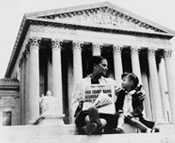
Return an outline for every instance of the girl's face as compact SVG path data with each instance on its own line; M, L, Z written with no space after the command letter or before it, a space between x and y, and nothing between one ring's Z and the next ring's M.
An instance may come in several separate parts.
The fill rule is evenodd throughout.
M134 84L132 80L130 80L128 76L125 76L122 80L121 86L123 86L121 87L128 91L130 91L133 87Z
M95 71L98 75L105 76L107 73L108 67L108 63L106 59L104 59L101 61L102 62L97 65L95 65L94 69L94 73Z

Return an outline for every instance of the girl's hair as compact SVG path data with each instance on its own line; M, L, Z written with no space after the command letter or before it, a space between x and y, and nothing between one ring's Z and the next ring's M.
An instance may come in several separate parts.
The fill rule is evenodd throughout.
M133 88L131 89L135 89L137 86L139 82L139 80L137 76L133 73L130 73L126 72L122 74L121 77L122 79L127 76L129 79L130 80L132 80L134 84L133 83Z
M98 64L97 65L101 63L101 61L105 59L104 57L100 56L95 56L91 57L92 58L88 61L87 70L87 74L91 74L93 71L94 64Z

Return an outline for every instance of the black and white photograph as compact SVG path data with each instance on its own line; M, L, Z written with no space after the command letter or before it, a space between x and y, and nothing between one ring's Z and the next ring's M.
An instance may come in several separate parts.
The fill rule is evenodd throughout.
M173 0L63 0L0 0L0 37L1 41L0 54L0 143L7 143L105 143L175 143L175 30L175 4Z

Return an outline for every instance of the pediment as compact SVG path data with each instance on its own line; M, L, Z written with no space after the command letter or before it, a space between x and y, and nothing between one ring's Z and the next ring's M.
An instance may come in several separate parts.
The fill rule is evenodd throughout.
M101 27L118 29L135 31L153 33L164 33L170 34L174 33L170 30L164 27L142 18L126 10L107 2L103 2L105 3L96 4L88 6L71 8L69 9L56 10L48 12L43 13L45 14L39 13L38 12L37 18L43 19L47 19L52 20L56 22L68 23L75 24L90 26L96 26Z

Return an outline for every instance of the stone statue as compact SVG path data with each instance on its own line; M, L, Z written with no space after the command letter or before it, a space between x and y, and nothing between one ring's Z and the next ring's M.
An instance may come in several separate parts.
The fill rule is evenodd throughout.
M51 91L48 90L45 96L44 95L43 93L40 99L40 102L41 114L39 118L35 121L33 125L60 125L64 124L63 121L64 115L60 115L59 108L59 102L57 98L52 95Z
M42 95L40 103L41 109L41 114L44 115L55 115L59 113L59 104L58 99L57 99L52 95L51 91L48 90L45 96L43 95Z

